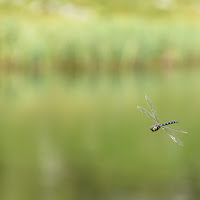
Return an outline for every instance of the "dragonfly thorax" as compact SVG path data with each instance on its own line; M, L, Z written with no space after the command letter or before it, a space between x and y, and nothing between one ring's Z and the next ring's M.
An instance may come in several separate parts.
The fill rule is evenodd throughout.
M150 127L151 131L155 132L156 131L160 129L161 128L160 124L156 123L157 124L153 125Z

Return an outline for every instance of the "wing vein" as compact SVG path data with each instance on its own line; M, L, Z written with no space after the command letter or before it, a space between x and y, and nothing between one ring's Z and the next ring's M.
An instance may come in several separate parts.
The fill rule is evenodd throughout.
M176 131L179 132L187 134L189 132L187 132L177 129L167 126L164 127L166 127Z
M155 119L157 123L159 123L158 116L158 115L153 105L148 96L145 96L147 102L150 108Z
M145 109L139 106L137 106L138 110L142 111L141 112L149 117L155 121L156 121L156 120L152 114L150 113Z
M178 145L183 146L183 143L179 140L180 139L176 137L178 136L176 136L170 131L164 127L160 127L163 129L164 129L174 142L176 142Z

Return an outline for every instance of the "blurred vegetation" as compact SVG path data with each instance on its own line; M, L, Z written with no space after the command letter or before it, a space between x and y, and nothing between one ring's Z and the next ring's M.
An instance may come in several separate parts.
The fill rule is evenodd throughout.
M43 1L35 0L0 0L0 8L7 9L7 11L10 9L16 9L24 12L29 11L34 11L34 13L42 12L47 13L57 13L61 12L69 6L73 6L81 8L85 8L89 9L94 10L99 14L103 16L104 15L112 15L121 14L126 15L135 14L146 15L151 14L149 15L155 14L159 15L172 14L176 14L174 15L180 14L183 16L186 14L194 16L195 14L199 16L199 1L195 0L150 0L146 1L136 0L132 1L128 0L73 0L41 0Z
M11 18L2 18L0 21L1 25L0 40L0 61L1 71L10 73L17 72L34 74L53 73L58 72L72 74L83 74L120 73L124 72L133 73L137 71L147 72L152 70L161 71L171 71L179 69L183 69L198 68L200 61L200 38L199 40L200 29L197 24L183 23L179 21L155 20L136 19L122 20L96 20L88 22L72 21L44 19L36 23L35 20L10 17Z
M140 1L104 0L70 1L34 1L12 0L8 1L0 0L0 145L0 198L5 200L22 199L46 199L50 200L65 199L75 200L82 199L114 199L118 200L141 199L199 199L200 184L199 135L198 117L200 110L199 102L200 96L199 66L200 62L200 36L198 1ZM161 130L152 134L149 129L153 122L137 110L136 105L148 108L144 95L148 95L157 109L161 121L180 120L181 124L174 124L176 128L188 131L188 135L177 134L184 144L183 148L179 147Z

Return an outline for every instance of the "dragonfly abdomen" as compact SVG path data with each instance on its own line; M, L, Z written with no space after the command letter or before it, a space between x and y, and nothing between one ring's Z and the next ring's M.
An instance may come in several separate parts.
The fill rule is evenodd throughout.
M176 120L174 120L172 121L166 122L160 125L161 126L165 126L171 124L178 123L180 121Z

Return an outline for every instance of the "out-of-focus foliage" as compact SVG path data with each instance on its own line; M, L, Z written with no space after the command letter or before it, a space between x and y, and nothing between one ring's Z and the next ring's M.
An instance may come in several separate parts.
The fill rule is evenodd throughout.
M188 1L180 0L150 0L146 1L136 0L133 1L129 0L74 0L41 0L43 1L37 0L0 0L0 8L7 9L7 10L12 9L20 9L20 11L31 11L49 13L56 13L62 12L70 7L74 7L88 8L94 10L99 14L103 16L104 15L120 14L127 15L138 13L145 15L152 14L166 14L166 13L170 14L174 13L179 14L186 14L193 15L195 14L199 15L199 1L195 0Z
M71 21L57 18L59 21L52 19L46 19L38 21L35 20L10 17L0 19L0 70L10 72L19 72L37 74L57 72L77 74L98 73L114 73L144 71L154 70L163 71L169 71L182 68L190 69L190 67L197 68L200 63L200 29L197 23L191 24L189 22L183 23L178 20L173 21L161 20L151 20L151 23L145 19L109 20L111 21L97 19L93 21Z

